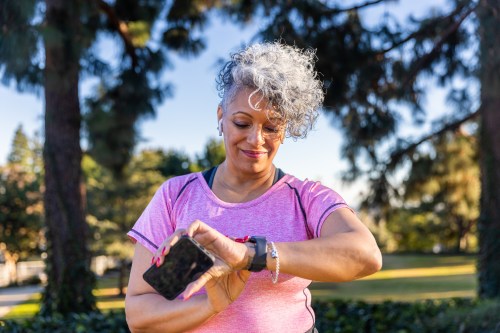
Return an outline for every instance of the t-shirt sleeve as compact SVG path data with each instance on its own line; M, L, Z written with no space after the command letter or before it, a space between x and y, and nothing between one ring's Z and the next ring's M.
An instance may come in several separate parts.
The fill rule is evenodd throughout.
M173 222L171 218L172 214L172 187L169 181L167 181L160 186L146 208L141 215L132 228L127 234L134 243L138 242L153 253L155 253L163 241L174 232Z
M302 190L303 192L301 196L304 198L304 207L307 218L308 226L313 233L315 238L320 236L320 234L322 225L328 216L334 211L340 208L347 208L354 212L347 204L343 198L335 191L323 185L319 182L306 181Z

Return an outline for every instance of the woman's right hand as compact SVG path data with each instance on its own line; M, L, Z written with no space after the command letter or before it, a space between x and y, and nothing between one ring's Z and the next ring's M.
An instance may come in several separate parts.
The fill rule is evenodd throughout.
M235 271L217 278L212 278L204 285L207 292L208 300L212 309L213 309L214 313L219 313L225 309L233 302L237 299L244 288L250 276L251 272L244 270L240 271Z

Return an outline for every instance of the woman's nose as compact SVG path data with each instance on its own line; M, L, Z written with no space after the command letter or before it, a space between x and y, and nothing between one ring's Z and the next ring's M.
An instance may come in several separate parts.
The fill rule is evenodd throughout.
M257 145L261 145L265 143L264 133L262 128L258 126L255 126L251 131L249 134L248 141L253 144Z

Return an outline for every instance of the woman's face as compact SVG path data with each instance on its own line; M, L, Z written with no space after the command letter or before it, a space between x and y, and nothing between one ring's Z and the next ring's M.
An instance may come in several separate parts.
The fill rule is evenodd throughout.
M273 160L284 137L284 123L277 118L277 114L273 109L271 104L264 99L259 104L260 110L255 110L248 104L248 99L253 90L251 89L241 89L228 104L224 113L220 106L218 112L219 119L222 119L222 124L226 153L226 161L229 167L235 168L240 172L250 174L265 172L270 170ZM254 94L251 99L252 105L260 101L260 94Z

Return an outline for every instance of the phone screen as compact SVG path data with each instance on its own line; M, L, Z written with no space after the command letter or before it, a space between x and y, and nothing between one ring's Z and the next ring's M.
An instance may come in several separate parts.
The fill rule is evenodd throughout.
M159 267L155 265L151 266L143 275L144 280L150 284L157 292L169 300L173 300L184 291L188 284L196 280L213 266L215 260L214 256L206 250L192 238L187 236L182 236L177 243L173 245L169 252L165 257L163 264Z

